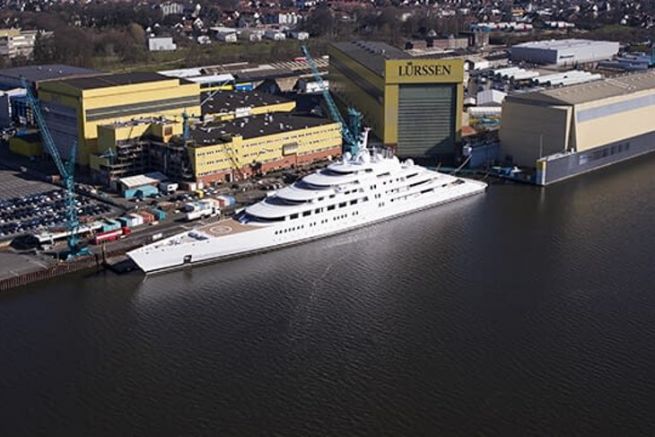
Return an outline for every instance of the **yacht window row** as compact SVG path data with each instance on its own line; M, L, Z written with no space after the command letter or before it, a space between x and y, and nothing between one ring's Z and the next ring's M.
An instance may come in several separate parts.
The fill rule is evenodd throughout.
M282 216L274 218L265 218L246 213L241 217L247 221L266 222L285 221L286 217L290 220L294 220L300 217L307 217L312 214L312 209L300 212L291 214L289 216ZM355 199L337 204L328 205L327 207L317 208L313 211L314 214L320 214L327 210L328 211L332 211L338 208L343 208L354 205L368 201L368 196L363 198Z
M319 224L326 224L330 221L328 219L324 219L319 222L313 222L306 225L305 224L297 226L279 230L274 231L274 235L279 235L305 229L306 226L311 228L316 226ZM332 217L332 221L337 221L345 219L349 217L349 214L345 214L341 215ZM350 216L359 216L359 211L352 211Z

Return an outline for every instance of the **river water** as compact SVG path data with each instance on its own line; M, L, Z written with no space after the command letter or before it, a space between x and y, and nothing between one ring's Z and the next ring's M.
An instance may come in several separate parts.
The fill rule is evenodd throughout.
M347 234L267 254L151 277L107 273L84 275L24 288L0 297L0 435L159 435L305 435L652 435L655 431L655 305L653 216L655 200L654 155L543 189L519 185L492 185L484 195Z

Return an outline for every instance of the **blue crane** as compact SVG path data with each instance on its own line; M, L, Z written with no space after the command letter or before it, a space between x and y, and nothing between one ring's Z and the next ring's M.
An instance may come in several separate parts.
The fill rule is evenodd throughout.
M25 78L21 78L22 86L25 88L28 102L32 109L34 118L40 130L42 141L52 158L63 181L65 189L65 224L68 235L67 243L69 251L68 253L69 259L78 256L88 254L88 248L80 248L80 239L78 234L80 225L78 215L78 211L76 203L74 185L74 178L75 162L77 151L77 143L73 142L69 151L69 155L68 162L64 162L56 145L51 135L42 113L38 99L34 96L31 87Z
M360 141L361 131L361 124L362 114L356 109L350 106L347 111L350 123L348 124L345 122L339 110L330 93L327 85L323 79L316 63L309 51L307 46L302 45L302 50L306 60L310 67L315 81L318 83L329 111L331 118L336 122L340 123L342 135L345 145L353 155L357 154Z

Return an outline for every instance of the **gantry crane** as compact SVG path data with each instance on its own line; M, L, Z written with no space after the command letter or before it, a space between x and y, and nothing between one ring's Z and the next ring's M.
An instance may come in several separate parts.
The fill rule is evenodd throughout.
M84 247L80 247L80 239L78 234L80 225L78 215L74 182L74 177L75 163L77 151L77 143L73 142L69 150L68 162L64 162L56 145L51 135L42 113L39 102L33 93L31 87L25 78L21 78L22 85L25 89L28 103L32 109L33 115L41 134L42 141L52 158L63 181L65 189L65 213L66 219L65 224L68 237L67 241L68 247L68 259L89 253L88 249Z
M327 85L323 79L316 63L306 46L302 45L302 50L306 61L309 65L315 81L318 83L329 111L330 117L341 125L341 131L344 142L345 148L354 155L358 152L360 142L361 130L361 122L362 116L360 112L352 106L347 109L349 124L345 122L339 110L330 93Z

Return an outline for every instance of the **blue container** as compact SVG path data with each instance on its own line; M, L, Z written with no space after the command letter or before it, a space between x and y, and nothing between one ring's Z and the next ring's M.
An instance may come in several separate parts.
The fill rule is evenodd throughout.
M129 227L129 225L131 221L132 220L126 217L120 217L117 219L121 224L121 225L125 227Z
M166 213L163 211L159 209L153 208L151 211L155 217L157 221L160 221L165 219L166 217Z
M252 91L254 88L253 83L239 83L235 85L235 90L238 91Z
M107 219L102 221L102 232L106 232L115 230L120 228L121 227L121 223L115 220Z

